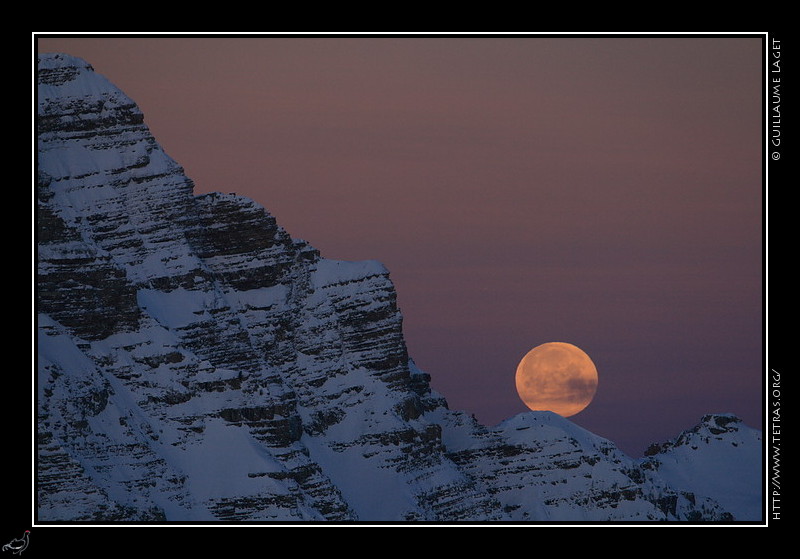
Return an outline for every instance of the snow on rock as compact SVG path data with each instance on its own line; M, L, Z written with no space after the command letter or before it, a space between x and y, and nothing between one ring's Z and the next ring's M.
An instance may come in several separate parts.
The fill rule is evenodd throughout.
M37 410L38 424L37 517L39 521L365 521L725 520L755 518L758 499L756 434L721 416L643 461L634 461L606 441L551 413L524 413L494 427L484 427L462 412L452 411L407 354L395 289L384 266L375 261L343 262L324 259L308 242L292 238L265 209L247 198L217 193L194 196L192 183L153 139L136 104L81 60L61 53L39 56L37 215ZM728 481L742 490L729 492Z
M763 479L761 458L762 436L760 431L748 427L734 414L710 414L703 417L700 423L692 429L685 431L673 440L662 444L652 444L641 461L642 467L655 471L673 487L715 500L737 520L762 520L761 483Z

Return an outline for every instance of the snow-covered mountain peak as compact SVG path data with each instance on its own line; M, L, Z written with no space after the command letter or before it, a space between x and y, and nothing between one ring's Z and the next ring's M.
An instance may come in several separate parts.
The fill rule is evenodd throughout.
M737 519L759 519L762 515L761 487L762 473L761 451L762 447L762 432L745 425L735 414L706 414L697 426L683 432L674 439L664 443L651 445L640 463L645 469L653 471L673 485L683 487L694 494L709 497L718 502Z
M100 101L109 106L103 107L108 110L117 105L132 106L133 102L121 91L103 76L95 72L93 67L83 59L62 53L43 53L38 56L37 104L39 117L45 116L54 109L49 105L56 99L61 99L59 104L63 104L65 98L70 98L75 102L81 101L85 103L91 100Z
M760 440L760 432L746 426L739 417L731 413L723 413L719 414L708 414L702 417L700 422L695 426L683 432L674 439L663 443L653 443L645 452L645 456L651 456L666 452L683 447L688 447L695 450L701 445L706 445L715 442L724 442L736 446L741 443L755 439Z
M613 443L592 433L560 415L556 413L547 411L531 411L521 413L497 425L494 430L502 434L506 438L521 444L537 444L543 433L548 432L568 438L583 448L590 449L596 449L614 447Z
M77 81L79 79L87 84L91 81L92 78L86 79L86 72L94 73L93 67L86 61L80 58L64 53L40 53L37 57L38 79L40 83ZM58 71L66 79L58 80L54 79Z

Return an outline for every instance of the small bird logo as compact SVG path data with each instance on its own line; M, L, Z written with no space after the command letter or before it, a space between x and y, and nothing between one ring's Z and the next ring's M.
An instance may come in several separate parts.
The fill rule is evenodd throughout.
M15 554L20 554L28 547L29 541L29 537L30 531L26 530L22 538L18 539L14 539L10 542L4 545L2 548L3 551L10 551Z

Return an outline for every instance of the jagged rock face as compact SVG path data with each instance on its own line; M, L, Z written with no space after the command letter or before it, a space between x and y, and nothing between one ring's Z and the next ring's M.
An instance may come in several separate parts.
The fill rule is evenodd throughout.
M432 495L453 490L462 504L445 507L452 518L470 517L473 505L484 500L471 481L443 458L435 426L406 422L421 415L418 390L411 379L394 289L383 266L376 262L352 263L325 261L306 243L291 239L264 209L241 197L217 194L193 197L191 183L151 137L136 106L82 61L59 55L40 58L39 118L39 267L38 282L39 344L40 514L42 519L148 518L246 520L297 519L358 519L362 514L343 497L341 478L351 474L335 465L381 443L390 449L371 459L369 469L397 472L398 479L436 478L415 484L397 483L403 497L393 511L375 511L375 519L435 518L443 505ZM403 450L424 439L427 444L406 455ZM70 499L74 495L92 495L92 503Z
M450 411L407 355L395 291L385 267L374 261L353 263L325 260L306 242L291 238L267 211L250 200L230 194L192 195L192 183L152 138L136 105L83 61L64 54L39 57L37 222L38 420L37 514L40 521L218 520L222 521L323 520L488 520L725 519L728 512L709 496L669 484L660 473L667 461L651 457L641 464L623 455L610 444L550 414L524 414L494 428L482 427L463 414Z
M732 520L733 516L707 493L689 491L682 483L671 483L651 467L627 456L616 448L611 442L590 433L554 413L542 412L521 414L492 428L476 426L474 420L451 412L442 417L448 456L477 479L481 480L513 521L597 521Z

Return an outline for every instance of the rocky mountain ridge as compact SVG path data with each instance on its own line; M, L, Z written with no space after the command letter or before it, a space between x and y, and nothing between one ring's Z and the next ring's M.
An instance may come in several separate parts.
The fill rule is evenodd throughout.
M407 354L396 297L388 272L379 262L342 262L325 259L307 242L291 238L265 209L248 199L230 194L194 195L192 183L152 137L136 104L83 61L65 54L42 54L38 59L37 288L37 519L42 522L299 521L723 521L760 519L760 434L729 415L706 416L698 427L639 461L626 456L610 443L551 413L525 413L489 428L464 413L450 410ZM746 465L721 477L731 451ZM690 472L698 469L719 480L705 489Z

